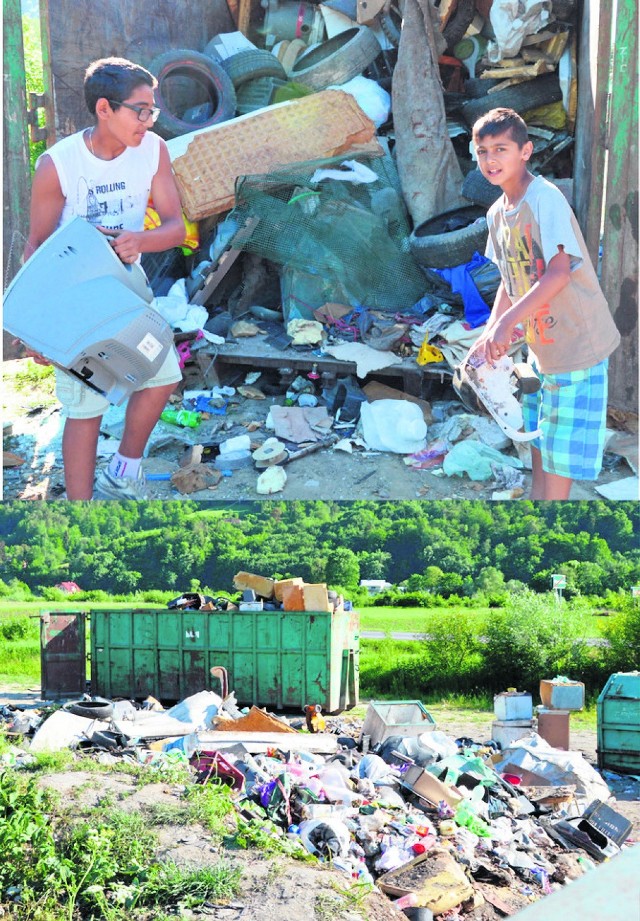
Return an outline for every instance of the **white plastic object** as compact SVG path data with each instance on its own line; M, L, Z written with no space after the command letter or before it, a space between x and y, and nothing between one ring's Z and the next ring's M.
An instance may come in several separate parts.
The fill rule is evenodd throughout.
M402 400L389 400L383 399L361 404L361 420L364 438L370 449L403 454L412 454L422 450L426 447L427 428L422 411L416 404Z

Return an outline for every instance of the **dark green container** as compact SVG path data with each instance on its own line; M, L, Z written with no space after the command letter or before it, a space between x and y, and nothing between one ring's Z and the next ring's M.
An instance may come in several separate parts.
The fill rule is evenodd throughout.
M622 773L640 773L640 671L623 673L615 673L610 676L597 701L597 762L599 768Z
M355 612L214 611L159 609L91 611L91 691L99 696L142 699L150 695L164 701L176 701L205 689L220 690L220 682L209 674L213 666L224 666L228 672L230 691L235 691L238 703L281 708L301 708L308 704L320 704L325 712L336 712L356 706L359 698L359 615Z

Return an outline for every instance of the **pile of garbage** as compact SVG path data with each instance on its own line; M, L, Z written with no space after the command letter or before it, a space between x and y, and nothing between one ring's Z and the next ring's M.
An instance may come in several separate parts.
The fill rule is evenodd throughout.
M469 738L454 738L439 730L420 702L370 703L364 722L323 715L320 706L310 703L300 718L272 714L256 707L239 709L233 692L228 693L225 670L217 668L222 694L204 690L166 710L151 697L142 706L133 702L92 699L70 701L45 718L37 711L0 708L0 717L9 733L22 733L29 740L26 748L13 747L2 759L18 768L28 763L35 752L68 748L95 753L102 763L186 764L200 784L215 778L230 786L237 810L264 823L266 828L342 871L349 878L376 885L410 916L417 907L424 911L419 918L500 918L561 887L630 845L631 824L613 808L608 785L580 754L553 748L534 731L501 749L495 741L477 742ZM397 733L401 705L425 716Z
M184 610L265 611L306 611L339 613L352 610L352 602L329 588L326 583L307 583L300 577L279 580L240 570L233 578L234 587L242 594L237 602L225 597L216 598L196 592L187 592L169 602L168 607L172 609Z
M185 240L187 260L179 249L172 260L147 253L143 259L160 311L174 328L185 374L198 382L185 388L160 434L203 449L170 478L181 494L216 486L220 478L247 464L265 467L255 483L258 495L282 492L287 480L285 464L309 451L330 448L390 451L411 457L410 466L478 480L495 479L496 499L522 496L528 451L500 437L498 425L463 437L452 432L447 406L434 419L429 403L405 401L401 390L373 398L359 387L367 375L409 366L447 382L482 330L499 285L498 269L483 256L487 233L484 214L499 192L481 176L470 154L470 134L474 119L495 106L510 105L526 117L534 144L533 169L559 180L571 196L570 160L576 109L576 6L573 0L545 0L518 6L502 1L440 4L420 39L416 25L405 24L414 37L401 43L402 19L394 4L334 0L318 5L274 1L230 31L204 38L204 49L166 51L149 65L157 77L158 130L167 140L189 228ZM224 414L240 396L249 402L267 398L250 378L236 388L217 379L226 354L233 369L238 350L255 351L253 367L291 367L293 375L280 389L285 406L272 405L259 436L247 442L238 426L227 440ZM426 98L433 115L429 158L409 149L421 133L413 123ZM434 204L424 205L423 196L434 184L431 161L446 163ZM432 59L432 69L411 66L411 55ZM510 356L520 359L523 340L518 330ZM399 102L418 95L410 117ZM422 73L422 83L406 85L408 71ZM342 389L334 371L341 362L345 368ZM198 431L178 433L174 425L200 426ZM243 438L242 447L226 447L234 437ZM403 12L412 22L418 7Z

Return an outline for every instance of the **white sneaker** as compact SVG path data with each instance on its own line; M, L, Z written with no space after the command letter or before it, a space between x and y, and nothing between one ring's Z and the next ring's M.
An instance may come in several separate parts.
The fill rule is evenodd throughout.
M94 498L100 500L144 500L148 498L146 490L146 481L141 467L139 468L137 477L114 477L105 469L100 470L96 478L94 493Z

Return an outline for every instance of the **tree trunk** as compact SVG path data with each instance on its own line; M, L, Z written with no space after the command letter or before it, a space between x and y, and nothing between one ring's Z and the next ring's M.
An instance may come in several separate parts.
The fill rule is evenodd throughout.
M443 92L438 67L438 58L444 49L444 41L439 28L438 15L430 0L406 0L397 63L393 73L392 99L396 144L397 165L405 200L415 226L441 212L467 203L460 193L463 176L447 131Z

